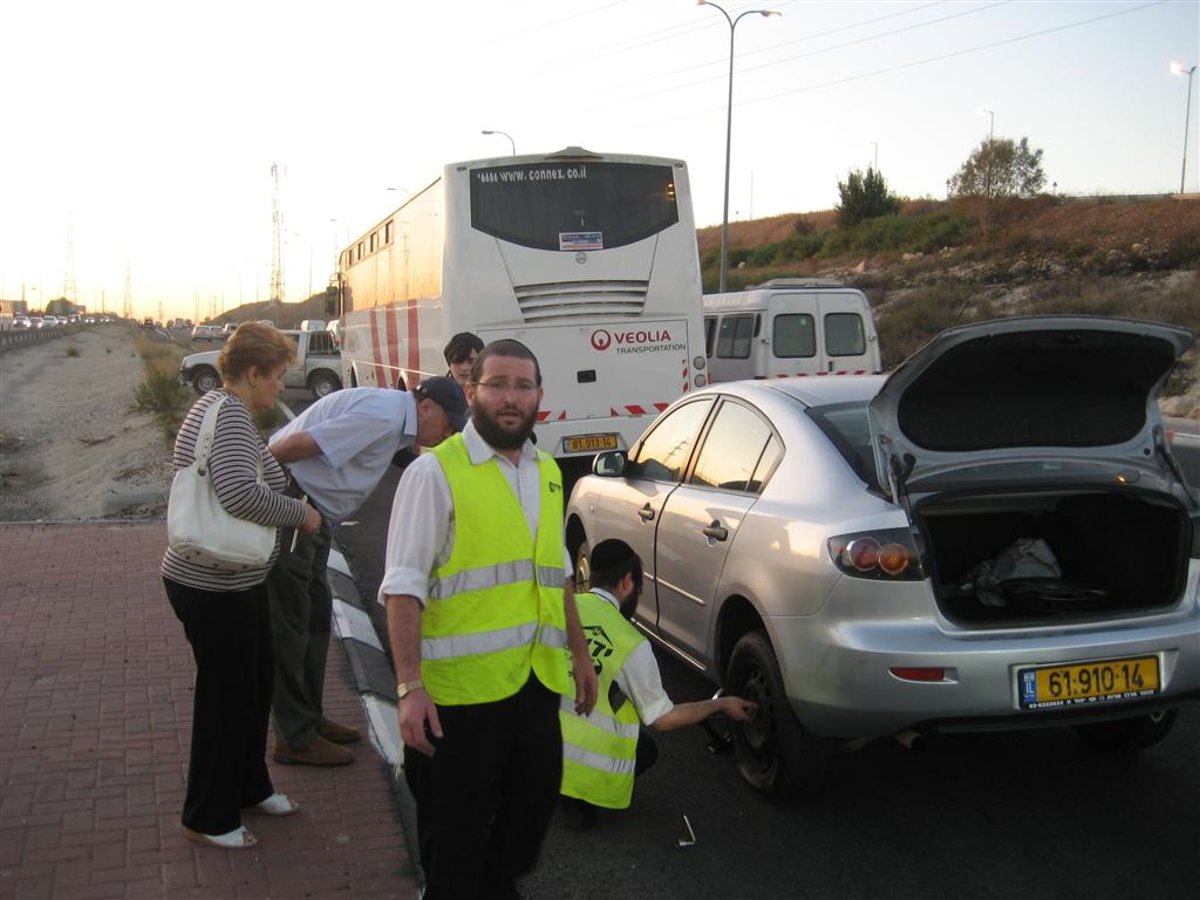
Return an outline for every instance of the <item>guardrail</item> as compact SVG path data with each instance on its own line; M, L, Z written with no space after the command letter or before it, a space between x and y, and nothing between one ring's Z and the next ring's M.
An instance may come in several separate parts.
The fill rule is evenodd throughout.
M44 328L40 329L25 329L0 331L0 352L16 347L43 342L62 337L67 333L67 329L59 328Z

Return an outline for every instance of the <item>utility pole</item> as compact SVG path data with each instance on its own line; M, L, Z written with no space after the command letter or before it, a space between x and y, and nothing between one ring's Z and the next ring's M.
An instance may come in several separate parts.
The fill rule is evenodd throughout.
M123 317L127 320L132 319L132 302L130 264L127 257L125 269L125 285L123 309Z
M280 173L278 163L272 163L271 170L273 182L273 245L270 301L282 303L285 299L283 256L282 252L283 240L283 230L282 213L280 207Z
M76 290L74 264L73 233L73 223L69 222L67 232L67 243L66 264L64 280L63 296L70 304L74 304Z

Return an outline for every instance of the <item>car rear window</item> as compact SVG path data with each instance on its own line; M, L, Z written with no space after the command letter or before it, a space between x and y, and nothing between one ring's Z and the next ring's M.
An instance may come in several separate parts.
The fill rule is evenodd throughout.
M879 488L876 476L866 401L856 401L851 403L839 404L808 409L809 415L859 477L871 488Z

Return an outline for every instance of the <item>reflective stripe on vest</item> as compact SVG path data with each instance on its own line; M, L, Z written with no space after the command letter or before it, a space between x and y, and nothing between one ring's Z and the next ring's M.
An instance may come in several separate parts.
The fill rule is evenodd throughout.
M617 759L588 751L572 745L564 744L564 761L568 760L611 775L632 777L635 771L636 759Z
M515 694L528 679L531 668L546 686L560 693L573 693L573 684L563 664L566 635L563 605L562 484L557 466L547 454L538 451L540 514L536 541L530 533L525 513L494 457L479 465L472 465L461 435L454 435L432 450L446 476L455 509L455 535L450 557L431 573L427 602L421 616L421 677L435 704L456 705L489 702Z
M586 717L575 714L573 703L564 698L559 707L564 750L562 794L584 800L596 806L617 809L629 807L632 797L640 719L634 704L628 697L615 711L610 704L611 688L630 654L646 639L622 617L618 609L605 599L589 592L576 595L576 603L590 655L597 670L597 701L593 712Z

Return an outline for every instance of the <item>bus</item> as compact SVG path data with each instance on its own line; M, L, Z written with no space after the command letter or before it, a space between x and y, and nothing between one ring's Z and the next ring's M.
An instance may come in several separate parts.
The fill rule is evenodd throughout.
M492 158L445 165L441 176L351 242L340 254L334 295L341 314L343 382L346 386L414 387L424 377L446 374L442 348L455 332L474 331L485 343L502 338L518 339L538 356L545 392L536 427L537 445L557 458L570 484L599 450L626 449L671 401L706 382L699 260L686 163L674 159L593 152L572 146L557 153Z

